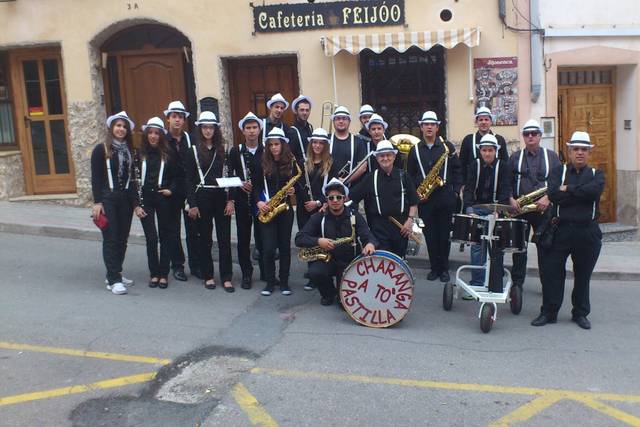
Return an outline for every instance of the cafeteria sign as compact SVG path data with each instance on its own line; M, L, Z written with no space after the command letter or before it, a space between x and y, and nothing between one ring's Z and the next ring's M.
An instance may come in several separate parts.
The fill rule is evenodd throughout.
M280 4L273 5L253 6L254 32L280 32L353 27L404 25L404 0L368 0L366 1L349 1L314 3Z

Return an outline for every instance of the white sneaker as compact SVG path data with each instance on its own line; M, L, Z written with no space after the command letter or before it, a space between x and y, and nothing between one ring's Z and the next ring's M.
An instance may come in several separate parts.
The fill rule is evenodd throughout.
M127 289L123 283L119 282L118 282L111 285L107 285L107 289L110 289L113 294L120 295L126 294L128 292Z
M127 277L121 276L121 282L124 286L129 287L134 286L135 283L134 280L126 278ZM107 288L110 289L108 279L105 279L105 284L107 284L108 285Z

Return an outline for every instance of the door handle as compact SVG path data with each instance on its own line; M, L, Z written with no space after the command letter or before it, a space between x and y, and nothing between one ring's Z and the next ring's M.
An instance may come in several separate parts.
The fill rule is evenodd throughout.
M24 117L24 121L25 127L29 127L32 121L29 117L25 115Z

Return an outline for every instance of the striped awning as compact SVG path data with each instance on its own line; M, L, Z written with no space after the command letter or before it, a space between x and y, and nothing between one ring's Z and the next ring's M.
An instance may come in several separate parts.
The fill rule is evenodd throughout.
M470 47L478 46L480 41L480 29L476 27L448 30L442 30L407 32L371 34L326 36L322 38L325 56L333 56L341 51L345 51L355 55L365 49L369 49L379 54L387 48L392 48L400 52L404 52L411 47L415 46L426 51L436 45L440 45L448 49L462 43Z

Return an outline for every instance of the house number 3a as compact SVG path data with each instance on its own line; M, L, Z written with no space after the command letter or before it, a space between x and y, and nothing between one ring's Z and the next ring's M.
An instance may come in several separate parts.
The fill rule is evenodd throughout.
M125 4L127 4L127 10L139 10L139 6L137 2L130 2Z

